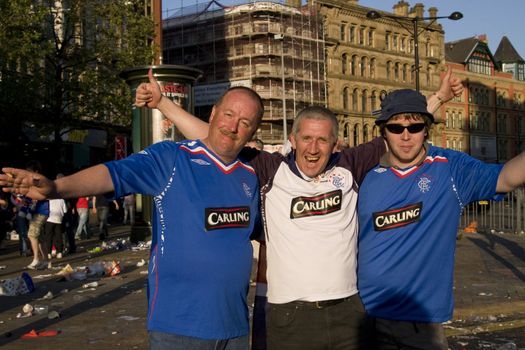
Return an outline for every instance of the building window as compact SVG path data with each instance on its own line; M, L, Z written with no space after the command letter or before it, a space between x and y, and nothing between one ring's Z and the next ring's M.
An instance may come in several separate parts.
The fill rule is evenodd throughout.
M350 127L349 123L347 123L344 125L343 132L343 138L345 142L345 143L349 144L349 141Z
M366 66L367 68L366 61L366 57L362 57L361 59L360 68L360 73L362 77L365 77L366 75Z
M357 57L355 54L353 57L352 55L351 66L351 75L354 76L356 75L357 65Z
M349 29L349 40L351 43L355 43L356 27L355 25L351 25Z
M492 67L491 63L489 59L473 58L471 58L468 62L468 67L469 71L480 74L489 75L491 75Z
M373 47L374 47L374 35L375 31L372 27L368 32L368 46Z
M446 110L446 128L449 128L450 126L450 114L448 110Z
M341 70L342 74L346 74L347 70L347 64L348 58L347 60L347 55L346 53L342 55L341 60Z
M394 65L394 80L397 81L399 80L399 64L397 61Z
M390 50L391 48L391 39L392 33L388 31L385 34L385 48L386 50Z
M376 110L377 106L377 95L376 91L372 91L371 96L371 110L374 111Z
M369 61L369 73L371 78L375 78L375 72L376 60L377 59L373 58Z
M365 27L361 26L359 29L359 43L360 45L364 45L365 39Z
M347 87L346 86L343 90L342 95L343 104L343 108L344 110L348 110L349 106L348 107L349 97L349 92Z
M386 63L386 77L387 79L391 79L391 63L392 62L388 61Z
M463 118L461 110L459 113L458 111L458 125L459 129L463 129Z
M345 41L346 28L346 24L344 23L343 22L340 26L340 39L341 41Z
M357 88L353 90L352 97L352 108L355 112L356 111L358 110L358 90Z
M408 69L408 65L406 64L403 65L402 74L402 81L405 82L407 81Z
M359 126L357 123L354 127L353 138L353 146L355 146L359 145Z
M368 133L369 133L368 129L368 125L366 123L363 127L363 143L368 142Z
M398 42L399 38L398 34L394 34L393 37L392 44L392 48L393 50L397 50L398 48Z
M407 51L406 50L406 42L407 38L406 36L402 36L400 42L400 50L403 52Z
M367 112L367 102L368 94L367 90L363 90L361 98L362 112Z

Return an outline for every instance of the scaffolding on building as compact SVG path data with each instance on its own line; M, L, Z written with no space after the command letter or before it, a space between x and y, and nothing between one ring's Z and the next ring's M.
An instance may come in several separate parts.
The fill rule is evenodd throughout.
M188 65L203 70L203 79L199 81L196 87L196 114L207 117L213 103L220 93L230 86L241 85L251 87L262 97L265 107L264 118L256 135L265 142L271 144L282 143L286 138L295 115L303 108L310 105L319 105L326 106L326 97L324 51L322 24L318 19L315 6L311 4L302 6L300 1L252 1L232 6L224 6L219 1L211 0L169 11L163 22L163 63Z

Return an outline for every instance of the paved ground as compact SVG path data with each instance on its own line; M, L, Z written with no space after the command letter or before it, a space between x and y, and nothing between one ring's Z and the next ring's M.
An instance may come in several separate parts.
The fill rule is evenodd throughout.
M38 288L33 293L16 297L0 296L0 346L4 349L36 348L41 349L147 349L147 337L145 329L146 309L146 276L147 266L137 267L137 262L148 257L148 250L136 251L128 250L111 250L90 254L85 251L99 245L96 240L81 241L77 254L64 257L59 265L85 266L97 261L119 261L124 270L116 277L97 277L84 281L60 282L58 277L50 275L51 271L29 271ZM465 234L458 242L456 272L456 305L455 320L446 326L451 349L499 349L506 344L507 349L525 348L525 236L505 235ZM7 266L0 270L0 279L19 276L31 258L19 257L16 246L12 244L0 252L0 266ZM15 318L26 302L35 305L44 305L60 313L60 318L50 320L45 314L24 318ZM21 335L32 330L57 330L61 333L54 337L41 337L29 339L20 339ZM117 226L111 228L111 240L126 238L130 227ZM100 285L93 289L82 288L83 283L97 281ZM56 296L50 300L40 300L49 290Z

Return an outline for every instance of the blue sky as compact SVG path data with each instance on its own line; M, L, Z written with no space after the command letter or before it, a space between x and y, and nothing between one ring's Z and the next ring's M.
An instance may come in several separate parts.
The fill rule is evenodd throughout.
M412 6L417 2L423 3L426 10L431 7L438 7L438 15L446 16L455 11L463 12L464 18L458 21L453 21L446 19L439 20L445 31L445 42L471 37L480 34L487 34L489 46L494 55L502 36L506 35L520 55L525 59L525 25L523 25L525 10L525 0L519 0L423 0L415 1L405 0ZM391 12L393 6L399 0L359 0L360 5ZM173 9L204 2L209 0L163 0L163 9ZM218 0L221 4L228 5L235 3L249 2L254 0Z

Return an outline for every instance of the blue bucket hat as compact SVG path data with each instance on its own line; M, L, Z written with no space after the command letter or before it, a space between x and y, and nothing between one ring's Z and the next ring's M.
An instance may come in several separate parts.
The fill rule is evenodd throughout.
M420 93L414 90L408 89L402 89L393 91L386 96L381 103L381 112L379 116L375 121L376 125L382 124L395 115L402 113L417 113L425 115L429 117L431 122L434 123L434 118L432 114L428 112L426 98Z

